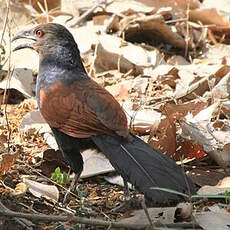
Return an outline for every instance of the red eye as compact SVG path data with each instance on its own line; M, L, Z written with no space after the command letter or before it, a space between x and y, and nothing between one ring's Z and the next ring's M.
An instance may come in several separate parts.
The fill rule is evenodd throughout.
M43 31L41 30L37 30L36 33L37 37L41 38L43 35Z

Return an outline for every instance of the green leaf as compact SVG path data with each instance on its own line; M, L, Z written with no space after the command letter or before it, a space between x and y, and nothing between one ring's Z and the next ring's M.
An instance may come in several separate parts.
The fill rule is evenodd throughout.
M57 174L61 174L60 166L59 168L58 166L55 170L56 175Z
M57 177L57 174L56 173L52 173L51 175L51 179L55 181L56 181Z
M63 172L63 182L65 185L68 181L68 174L65 172Z
M65 172L62 173L60 167L57 167L55 170L55 172L51 174L51 179L58 183L59 184L66 184L69 180L69 175Z
M61 173L57 175L57 183L62 184L63 178L62 174Z

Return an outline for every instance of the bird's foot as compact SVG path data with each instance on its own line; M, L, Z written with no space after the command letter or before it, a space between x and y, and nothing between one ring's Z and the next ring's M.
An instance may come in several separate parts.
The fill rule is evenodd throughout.
M64 195L63 203L64 205L68 203L70 198L71 189L69 188L66 192L65 197Z
M77 185L80 175L81 174L75 174L75 175L70 185L70 186L67 191L64 197L63 202L64 205L68 203L70 198L70 193L71 195L72 191L76 190Z

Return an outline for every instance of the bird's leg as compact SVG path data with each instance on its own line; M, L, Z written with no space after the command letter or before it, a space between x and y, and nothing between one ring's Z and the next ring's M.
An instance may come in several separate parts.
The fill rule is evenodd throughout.
M148 220L150 225L150 229L153 229L151 230L155 229L152 221L150 216L145 202L145 198L143 197L141 204L146 216Z
M123 178L124 188L125 197L125 201L131 200L130 199L130 194L127 180Z
M124 187L125 201L118 206L112 209L112 212L121 212L127 209L128 210L130 209L132 205L132 201L130 195L130 193L128 185L128 181L124 178L122 176Z
M57 142L59 148L65 160L69 165L72 170L75 174L75 176L71 183L69 188L66 193L63 202L64 204L68 202L70 194L75 188L80 176L83 169L83 160L82 156L80 152L80 140L77 138L71 137L61 132L55 128L52 128L53 133Z
M68 203L70 195L71 192L75 190L79 179L81 173L77 173L79 174L75 174L73 179L65 195L63 200L63 204L64 204Z

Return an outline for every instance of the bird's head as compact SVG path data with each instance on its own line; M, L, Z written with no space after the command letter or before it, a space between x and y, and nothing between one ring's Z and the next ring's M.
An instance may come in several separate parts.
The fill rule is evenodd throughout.
M55 50L63 48L68 48L72 49L76 47L78 47L77 46L71 33L63 26L59 24L53 23L46 23L48 24L43 24L39 25L34 28L27 30L21 31L16 34L12 40L13 41L20 39L26 39L30 40L30 42L22 44L16 47L13 51L16 51L21 49L28 48L32 49L36 51L40 54L43 54L44 52L48 52L51 50Z
M38 52L40 57L40 64L48 63L52 65L57 65L61 64L67 68L74 68L74 67L82 69L84 73L84 68L81 59L79 50L77 45L71 33L63 26L59 24L53 23L48 23L46 24L42 24L35 27L29 30L21 31L16 34L12 40L13 41L20 39L26 39L31 40L27 43L24 43L16 47L13 51L16 51L21 49L28 48L32 49Z

